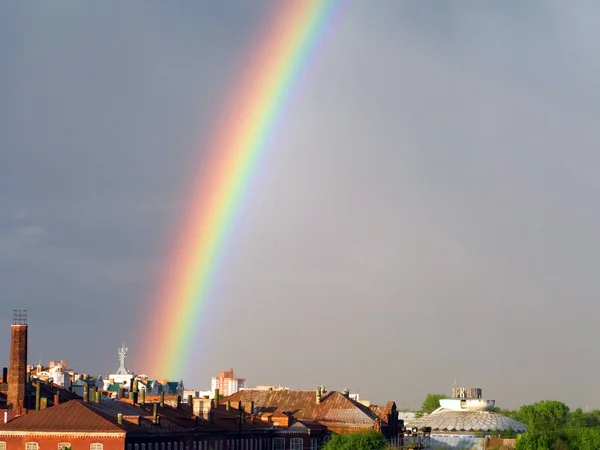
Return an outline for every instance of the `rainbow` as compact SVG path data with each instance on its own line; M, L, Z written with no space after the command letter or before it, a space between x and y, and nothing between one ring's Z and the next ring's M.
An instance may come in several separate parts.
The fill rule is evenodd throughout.
M192 186L185 217L169 256L164 279L160 280L158 295L151 310L152 318L143 327L149 331L143 343L144 357L138 369L152 376L176 379L181 376L194 349L194 335L210 296L210 288L216 274L225 245L229 239L249 183L268 146L270 137L280 120L303 71L309 66L310 58L343 0L283 0L278 3L266 32L261 41L257 52L251 55L247 70L225 109L225 113L209 143L207 157L202 160L200 173Z

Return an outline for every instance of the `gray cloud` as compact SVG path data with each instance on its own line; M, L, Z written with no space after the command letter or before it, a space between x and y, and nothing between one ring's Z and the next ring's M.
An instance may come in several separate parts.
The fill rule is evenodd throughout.
M480 386L503 407L553 397L574 406L600 407L600 398L594 393L596 365L588 355L593 352L599 215L595 200L600 187L595 172L600 58L596 52L598 7L594 2L580 2L576 9L557 2L450 3L381 1L374 4L351 1L307 72L282 121L276 137L248 191L198 334L194 360L181 372L186 384L203 388L218 370L232 366L254 383L285 383L306 389L322 382L333 388L349 387L378 402L393 398L402 406L417 406L427 391L448 391L454 382ZM0 324L9 322L12 308L27 307L31 310L31 358L68 358L76 368L94 373L115 370L115 347L123 340L140 343L137 316L147 310L181 213L189 180L220 110L261 27L269 3L232 2L231 7L185 2L167 8L161 3L64 3L64 8L7 4L0 23L0 56L9 70L0 72L0 133L3 137L0 170L0 280L4 290ZM572 368L577 366L577 387L572 386ZM9 357L5 345L0 360Z

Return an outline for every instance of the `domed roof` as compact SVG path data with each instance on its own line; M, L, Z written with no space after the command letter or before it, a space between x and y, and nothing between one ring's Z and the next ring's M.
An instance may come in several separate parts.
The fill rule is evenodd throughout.
M511 429L517 432L522 432L526 430L526 426L513 419L492 411L457 411L440 409L430 414L417 419L412 420L405 425L408 427L431 427L432 432L488 431L499 430L507 430Z

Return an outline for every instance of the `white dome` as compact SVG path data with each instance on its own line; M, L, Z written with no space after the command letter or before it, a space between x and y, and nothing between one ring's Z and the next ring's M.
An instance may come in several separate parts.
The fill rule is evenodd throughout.
M478 431L508 430L511 429L517 432L522 432L526 430L525 425L501 414L489 411L466 411L438 410L438 411L406 423L406 427L431 427L432 431L445 432Z

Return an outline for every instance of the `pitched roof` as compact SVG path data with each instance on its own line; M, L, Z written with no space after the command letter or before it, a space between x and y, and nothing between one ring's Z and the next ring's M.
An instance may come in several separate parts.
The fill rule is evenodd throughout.
M122 432L126 429L111 421L109 417L105 415L93 410L90 405L77 400L73 400L53 407L31 412L27 414L15 418L7 423L0 423L0 435L4 431L60 431L83 432Z
M355 425L370 425L379 418L376 413L372 411L367 407L349 398L338 392L329 392L323 397L321 403L303 412L299 418L316 421L322 423L326 422L350 424Z
M369 407L383 422L387 424L390 415L394 413L395 409L395 403L389 400L385 406L371 405Z
M312 391L297 391L291 390L285 391L244 390L220 400L220 403L233 402L253 402L256 413L260 415L280 415L285 412L291 414L295 419L323 423L342 423L355 426L370 425L378 418L377 414L365 406L335 391L329 392L323 395L320 403L316 403L316 393Z

